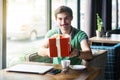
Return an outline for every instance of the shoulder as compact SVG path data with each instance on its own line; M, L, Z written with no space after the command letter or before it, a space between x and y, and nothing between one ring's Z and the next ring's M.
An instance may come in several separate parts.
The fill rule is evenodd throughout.
M49 37L48 38L55 34L57 34L59 29L57 27L56 29L52 29L48 31L45 37Z
M73 28L73 34L74 32L73 36L74 34L73 40L77 40L81 42L82 40L87 39L88 39L88 38L87 34L83 31L75 28Z
M75 35L80 36L87 36L87 35L84 31L74 28L73 27L73 31Z

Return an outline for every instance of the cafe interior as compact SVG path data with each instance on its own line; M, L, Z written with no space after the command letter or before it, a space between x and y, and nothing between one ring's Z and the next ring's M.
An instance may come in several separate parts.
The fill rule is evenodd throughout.
M45 80L120 80L120 0L0 0L0 80L27 80L26 77L29 80L42 80L45 78ZM98 68L100 71L96 73L92 73L87 72L81 76L82 72L81 71L79 77L75 78L73 78L77 76L71 74L67 78L65 74L59 73L65 78L61 78L59 74L54 75L51 79L50 77L52 77L46 74L45 73L46 79L43 75L39 76L32 74L23 77L25 77L26 78L19 78L17 77L13 78L13 74L18 75L20 74L3 73L4 68L5 69L14 66L14 65L26 62L39 63L48 63L52 64L53 58L38 56L37 51L44 38L45 34L51 29L56 28L57 24L55 23L54 14L54 10L61 5L65 5L70 7L73 11L73 17L72 26L76 28L82 30L87 34L90 45L91 51L92 49L93 58L92 60L87 62L83 60L81 65L85 65L85 66ZM27 32L28 36L22 35L18 33L22 33L23 32ZM88 73L92 75L92 77L84 78L89 75L88 74ZM33 75L37 77L36 78L32 77L28 78L28 77ZM79 73L76 73L76 75L79 75ZM31 26L31 29L28 28ZM22 76L22 74L19 75Z

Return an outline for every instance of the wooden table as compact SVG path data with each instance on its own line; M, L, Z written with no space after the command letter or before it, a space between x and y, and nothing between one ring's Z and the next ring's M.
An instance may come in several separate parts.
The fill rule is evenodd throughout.
M104 63L106 62L106 59L107 59L107 50L92 49L93 59L87 62L85 60L82 60L82 63L83 65L87 65L87 66L95 66L95 67L99 67L100 66L101 69L101 66L105 66L105 64ZM102 61L102 65L101 65L101 63L98 63ZM101 59L102 58L102 60ZM100 64L98 65L98 64ZM104 64L104 65L103 65Z
M95 43L93 42L98 43L108 43L113 44L120 43L120 38L118 37L93 37L89 38L89 40L91 43Z
M9 72L8 73L5 69L1 70L0 71L0 80L94 80L94 79L98 74L99 76L100 70L99 68L91 67L87 67L89 68L85 68L87 69L82 71L80 70L76 70L68 69L70 70L66 73L61 73L54 75L47 74L47 73L43 75L39 74L35 74L25 73ZM55 69L56 68L61 69L61 65L50 64L44 63L32 62L28 62L24 64L31 64L46 65L53 65Z

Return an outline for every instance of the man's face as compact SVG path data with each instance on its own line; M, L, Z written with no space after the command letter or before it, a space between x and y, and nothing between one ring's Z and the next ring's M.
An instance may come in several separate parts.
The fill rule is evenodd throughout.
M61 13L57 14L56 20L60 28L61 29L66 30L70 28L71 26L72 17L70 17L68 13L62 12L64 13Z

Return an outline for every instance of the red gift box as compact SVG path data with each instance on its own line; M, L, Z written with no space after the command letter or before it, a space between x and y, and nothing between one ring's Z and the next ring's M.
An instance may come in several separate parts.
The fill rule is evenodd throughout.
M52 38L49 38L49 49L50 53L49 56L52 57L65 57L69 56L70 50L71 49L70 44L70 37L68 36L62 36L60 35L59 37L55 38L56 37Z

